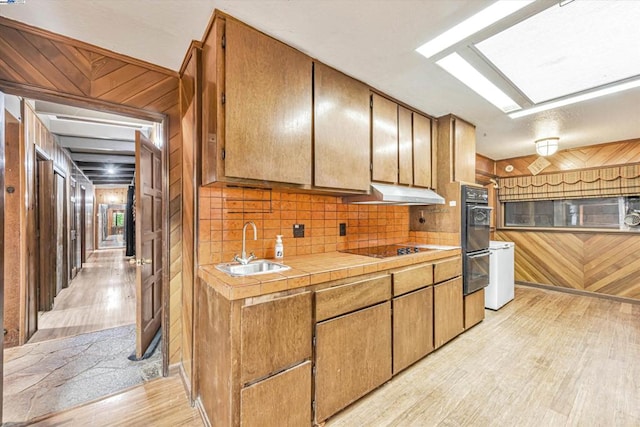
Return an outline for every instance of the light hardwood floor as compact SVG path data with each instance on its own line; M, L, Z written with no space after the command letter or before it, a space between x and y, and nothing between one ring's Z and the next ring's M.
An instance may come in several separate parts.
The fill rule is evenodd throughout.
M411 367L388 383L328 421L326 427L360 426L640 426L640 305L517 286L515 300L496 312L486 310L487 316L484 321L447 345Z
M53 310L40 314L38 321L38 330L28 342L32 343L57 338L70 336L135 323L135 266L130 266L124 256L124 249L96 250L89 258L78 275L71 282L69 287L61 291L55 299Z
M40 426L90 426L94 427L107 426L129 426L133 427L146 426L204 426L197 409L190 407L182 382L177 374L166 378L157 379L115 395L41 419L29 425Z

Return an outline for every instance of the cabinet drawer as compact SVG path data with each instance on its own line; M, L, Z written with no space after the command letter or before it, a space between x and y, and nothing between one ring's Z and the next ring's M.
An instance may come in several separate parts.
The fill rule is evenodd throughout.
M315 313L317 322L366 307L390 299L391 295L391 275L384 275L348 284L325 289L316 292L316 306Z
M433 284L433 264L422 264L424 265L415 266L394 272L393 275L393 296L398 296L429 285Z
M309 425L311 420L311 361L302 364L245 388L240 392L241 400L240 408L241 416L241 427L264 426L295 427Z
M241 380L242 384L258 379L299 362L310 358L312 345L311 291L296 295L282 298L250 306L242 307L241 312Z
M440 262L434 264L434 283L439 283L461 275L462 273L462 262L461 257L456 257L455 259L451 259Z

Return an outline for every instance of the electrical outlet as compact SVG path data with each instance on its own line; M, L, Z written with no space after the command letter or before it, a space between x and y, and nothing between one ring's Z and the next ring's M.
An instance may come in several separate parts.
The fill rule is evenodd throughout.
M294 224L293 227L293 237L296 238L303 238L304 236L304 224Z
M339 235L342 236L346 236L347 231L346 227L346 223L340 223L339 226Z

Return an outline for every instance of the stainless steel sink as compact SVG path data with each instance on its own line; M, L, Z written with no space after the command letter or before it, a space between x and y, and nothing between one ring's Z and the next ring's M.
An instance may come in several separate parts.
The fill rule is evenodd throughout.
M247 264L231 263L224 263L216 265L216 269L233 276L248 276L260 274L281 272L290 269L290 267L285 265L266 260L257 260L259 261L254 261Z

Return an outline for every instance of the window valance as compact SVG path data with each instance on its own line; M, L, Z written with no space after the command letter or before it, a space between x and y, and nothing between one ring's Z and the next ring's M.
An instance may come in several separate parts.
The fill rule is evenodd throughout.
M555 199L569 199L574 198L640 195L640 164L629 165L544 174L533 176L524 176L500 178L498 194L500 201L546 200Z

